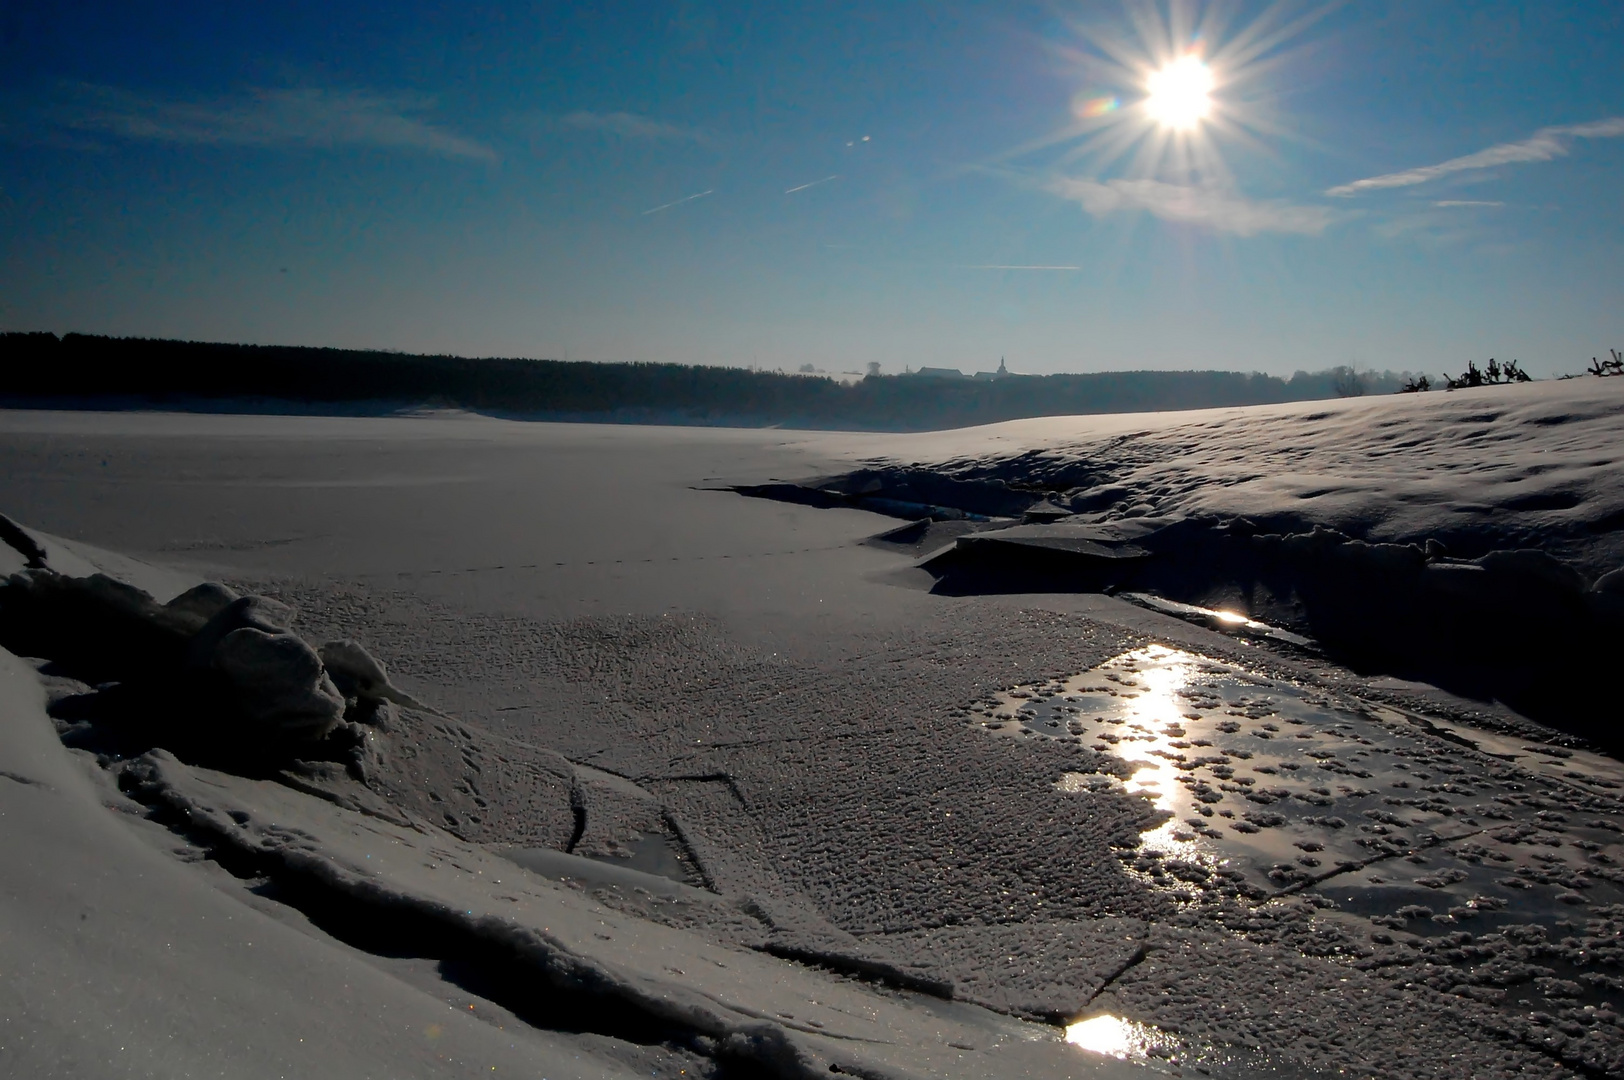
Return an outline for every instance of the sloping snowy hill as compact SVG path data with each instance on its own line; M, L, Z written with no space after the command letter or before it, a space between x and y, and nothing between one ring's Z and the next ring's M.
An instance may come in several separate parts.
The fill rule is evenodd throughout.
M1307 531L1317 525L1370 541L1406 543L1437 539L1459 556L1476 556L1495 549L1535 546L1572 564L1591 578L1624 565L1624 379L1582 379L1456 391L1194 412L1033 420L867 445L876 463L921 468L954 480L996 482L1057 495L1069 508L1111 519L1131 517L1245 516L1271 532Z

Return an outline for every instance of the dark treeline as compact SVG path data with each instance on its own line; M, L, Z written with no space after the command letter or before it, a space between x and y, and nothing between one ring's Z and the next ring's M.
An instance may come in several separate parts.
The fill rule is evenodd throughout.
M504 416L637 422L893 430L936 429L1047 415L1192 409L1318 399L1398 389L1397 375L1356 374L1345 368L1281 377L1221 371L1151 371L1007 377L992 381L945 379L921 375L874 376L846 385L824 377L725 368L653 363L610 364L520 359L485 359L324 348L244 345L41 333L0 333L0 402L16 406L278 410L283 403L305 411L371 411L415 407L450 407Z

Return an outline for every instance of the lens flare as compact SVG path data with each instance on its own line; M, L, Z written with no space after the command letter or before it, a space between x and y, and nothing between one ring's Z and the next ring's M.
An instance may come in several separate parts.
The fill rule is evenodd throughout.
M1212 105L1211 93L1214 87L1214 78L1211 70L1197 55L1189 54L1152 73L1147 81L1145 107L1150 116L1163 127L1176 131L1192 131L1209 115Z
M1075 107L1075 114L1081 119L1094 119L1104 116L1117 110L1121 103L1115 95L1101 95L1080 100Z

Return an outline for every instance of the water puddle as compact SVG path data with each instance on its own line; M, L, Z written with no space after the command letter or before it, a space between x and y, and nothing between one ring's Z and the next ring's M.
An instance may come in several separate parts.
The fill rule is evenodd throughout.
M1380 946L1453 949L1464 958L1459 992L1508 1006L1610 1004L1624 1010L1624 967L1586 952L1586 941L1610 934L1615 955L1624 902L1624 764L1605 757L1514 740L1275 678L1180 650L1151 645L1068 679L1014 688L985 707L975 721L997 737L1067 739L1109 754L1128 764L1126 779L1100 774L1068 773L1057 786L1067 792L1118 790L1146 798L1167 815L1125 859L1130 872L1190 905L1255 903L1301 893L1327 917L1353 920ZM1512 952L1524 966L1515 970L1489 962Z

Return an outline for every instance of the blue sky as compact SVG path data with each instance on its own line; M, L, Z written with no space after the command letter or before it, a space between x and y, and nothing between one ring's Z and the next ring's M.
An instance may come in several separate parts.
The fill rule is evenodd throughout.
M719 0L555 3L58 3L0 5L0 327L463 353L859 370L925 364L1037 372L1210 367L1282 372L1347 363L1381 369L1458 370L1470 359L1519 357L1536 375L1571 371L1624 340L1624 6L1616 0L1355 0L1342 4L1161 5L924 0L796 5ZM1211 112L1190 131L1170 132L1145 111L1147 75L1189 53L1211 72Z

